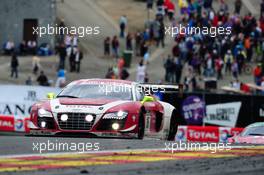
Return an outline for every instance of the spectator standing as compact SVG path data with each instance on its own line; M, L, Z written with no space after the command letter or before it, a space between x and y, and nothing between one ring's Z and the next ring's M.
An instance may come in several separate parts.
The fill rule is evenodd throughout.
M25 43L24 39L20 44L19 49L20 54L24 56L25 54L26 56L27 50L26 41Z
M173 72L173 61L170 55L168 55L168 56L164 63L165 73L165 81L170 82L172 82Z
M204 0L204 7L207 12L211 9L212 9L212 6L213 0Z
M16 77L14 78L18 78L18 69L19 63L16 53L13 53L11 60L11 78Z
M120 17L119 26L120 24L120 36L121 38L125 38L125 32L127 25L127 19L126 15L124 15Z
M13 41L9 40L10 41L7 41L4 47L4 51L6 55L11 55L14 51L14 49L15 45Z
M146 69L146 65L145 67L144 62L145 61L141 60L138 65L137 70L137 74L136 81L139 83L144 83L145 81Z
M66 71L64 69L60 69L57 73L57 79L55 85L55 87L59 88L63 88L65 86L66 82Z
M107 37L104 41L104 55L106 56L110 56L110 46L111 44L110 37Z
M227 73L227 71L230 75L231 71L231 68L234 58L231 52L231 50L229 50L228 49L227 54L226 53L224 58L225 68L225 73Z
M219 80L223 79L222 73L222 69L224 64L223 60L219 57L215 60L215 66L217 74L217 79Z
M264 12L264 0L262 0L261 4L260 7L261 5L260 12L260 16L262 16Z
M220 10L218 11L223 12L225 13L223 14L227 14L228 12L228 6L226 2L224 1L226 0L220 0Z
M158 44L157 45L159 46L160 42L163 49L165 46L165 41L164 43L165 37L165 26L163 22L164 21L160 21L160 25L159 29L158 33L159 31L159 37Z
M171 22L174 16L175 10L175 6L173 2L169 1L168 2L167 4L168 14L169 19Z
M40 58L36 55L35 54L32 58L32 66L33 74L35 74L36 75L41 67L40 64Z
M78 48L77 49L75 56L75 68L77 73L80 73L81 62L83 58L83 54L81 50Z
M133 38L131 34L129 32L126 38L126 49L129 50L133 50Z
M261 82L262 73L261 64L259 64L255 67L254 72L254 76L255 84L259 86L260 86Z
M27 47L29 52L29 54L33 55L36 54L37 49L37 45L36 41L32 41L30 39L27 43Z
M70 35L66 35L64 39L64 42L67 48L71 47L72 43L72 39Z
M37 82L38 82L40 86L49 86L48 78L47 77L44 73L44 71L41 71L39 77L37 78Z
M235 5L234 3L235 8L234 12L239 15L240 15L240 11L241 11L242 4L241 0L235 0Z
M76 48L72 46L67 49L67 53L69 57L70 71L70 72L74 72L76 69L75 68L75 64L76 52Z
M236 79L238 78L239 70L239 68L237 60L235 59L233 63L232 64L231 68L233 77Z
M65 69L65 61L67 54L67 52L66 47L64 43L62 43L59 48L58 53L59 51L59 69Z
M174 61L174 67L175 79L175 83L178 84L180 83L182 73L182 69L183 67L181 62L179 58L177 56Z
M120 57L119 56L119 41L117 37L118 36L114 36L112 40L112 48L113 56L116 58Z
M125 65L125 62L123 58L119 58L117 63L119 78L123 77L122 76L121 73L122 75L122 71Z
M77 35L73 35L72 38L72 46L77 47L78 47L78 41L79 43L78 36Z
M187 0L179 0L178 4L180 8L180 11L181 15L186 14L188 11L188 5Z
M205 76L208 77L212 77L214 74L214 70L213 68L214 64L213 66L213 60L211 55L208 55L208 57L206 61Z
M142 36L140 32L141 31L137 31L135 38L135 51L136 49L135 53L136 51L136 56L139 56L140 54L140 48L142 41Z
M237 73L242 74L242 70L246 57L245 59L245 55L243 51L239 50L238 53L237 57L236 57L238 65L238 70L239 72Z
M146 4L147 2L147 9L153 9L153 0L147 0Z

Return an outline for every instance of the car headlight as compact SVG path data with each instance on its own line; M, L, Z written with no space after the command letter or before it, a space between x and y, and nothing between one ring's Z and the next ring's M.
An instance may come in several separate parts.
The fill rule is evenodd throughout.
M51 112L48 111L42 108L38 110L38 116L41 117L53 117Z
M127 117L128 113L129 112L121 111L117 111L119 112L108 113L103 116L103 119L114 119L121 120Z

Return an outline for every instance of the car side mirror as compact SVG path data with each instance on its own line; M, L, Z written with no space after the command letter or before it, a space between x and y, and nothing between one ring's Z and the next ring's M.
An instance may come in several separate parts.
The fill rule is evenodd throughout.
M144 104L146 102L152 102L156 101L154 97L150 96L144 96L143 101L142 99L141 104Z
M51 100L55 98L55 93L48 93L46 97L47 97L48 100Z

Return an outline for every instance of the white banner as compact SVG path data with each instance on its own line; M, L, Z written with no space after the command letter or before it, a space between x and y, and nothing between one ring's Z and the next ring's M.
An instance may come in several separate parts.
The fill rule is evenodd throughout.
M60 92L60 89L56 88L49 87L33 86L27 86L7 85L0 85L0 115L12 116L16 116L16 119L27 117L29 117L31 108L32 105L38 101L46 99L46 97L47 93L51 93L52 92L56 94Z
M208 105L206 107L206 116L203 121L206 124L210 124L222 126L235 127L238 117L242 102L232 102L230 103L224 103L220 104Z

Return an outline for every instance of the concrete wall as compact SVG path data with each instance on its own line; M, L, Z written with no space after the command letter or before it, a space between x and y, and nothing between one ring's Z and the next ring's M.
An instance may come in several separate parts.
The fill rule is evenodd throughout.
M23 25L24 19L38 19L38 26L47 26L48 24L53 25L56 17L56 7L55 0L0 0L0 44L2 49L3 43L10 39L14 41L17 46L23 39ZM39 44L46 42L51 44L51 46L54 46L54 36L45 35L37 40Z

